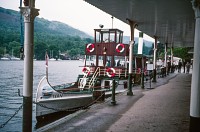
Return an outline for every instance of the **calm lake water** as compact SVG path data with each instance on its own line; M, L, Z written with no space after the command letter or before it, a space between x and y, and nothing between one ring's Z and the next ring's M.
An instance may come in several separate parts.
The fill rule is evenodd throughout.
M22 95L23 87L23 77L24 61L0 61L0 125L1 125L7 121L19 108L22 104L23 98L18 96L18 89L20 89ZM52 85L61 84L69 82L75 82L77 78L78 74L80 74L82 69L83 68L79 66L83 66L83 61L75 60L68 60L64 61L49 61L49 80ZM35 100L35 93L39 82L42 77L45 76L46 72L45 61L34 61L34 65L33 86L33 100ZM21 132L22 130L22 109L21 109L12 120L11 120L2 128L0 128L0 131ZM33 131L35 131L36 122L35 115L35 104L33 104Z

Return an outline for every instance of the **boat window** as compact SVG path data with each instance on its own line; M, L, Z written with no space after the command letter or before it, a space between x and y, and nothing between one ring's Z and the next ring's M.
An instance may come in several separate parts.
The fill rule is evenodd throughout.
M111 56L107 56L106 59L106 65L107 67L111 67L112 65L112 60Z
M95 36L97 44L99 42L101 42L100 39L101 41L101 37L102 35L98 32L96 32L96 36Z
M103 66L103 56L99 56L98 59L98 66Z
M103 42L107 43L111 41L110 40L109 33L103 33Z
M110 37L110 42L115 42L115 34L111 34Z
M115 63L115 67L125 67L125 66L127 62L125 61L125 57L123 56L116 56L114 57Z
M96 55L89 55L91 56L86 56L86 65L89 66L94 66L96 63Z
M116 37L116 43L120 43L121 42L120 39L120 32L117 32Z

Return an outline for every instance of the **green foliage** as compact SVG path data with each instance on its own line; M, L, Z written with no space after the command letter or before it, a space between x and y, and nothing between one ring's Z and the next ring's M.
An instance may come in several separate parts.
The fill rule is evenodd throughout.
M181 58L185 60L191 60L193 58L193 54L189 54L188 51L192 49L191 47L177 47L173 48L173 56ZM164 49L164 45L160 44L160 45L157 50L158 56L159 58L164 59L165 54L164 51L165 53ZM168 47L167 51L167 55L171 55L171 48Z
M76 58L78 55L82 55L84 54L85 46L86 43L90 43L93 41L91 36L90 36L83 32L73 28L64 23L53 21L49 21L42 18L37 17L35 20L34 35L34 50L35 58L39 60L44 60L45 58L45 53L47 49L49 56L51 51L53 51L53 57L55 58L59 56L59 51L62 53L68 53L68 57L72 58ZM19 57L20 52L19 51L21 46L20 41L20 14L19 12L6 9L0 7L0 57L4 55L5 54L5 50L6 48L6 53L11 55L13 53L14 56Z
M192 48L190 47L185 47L183 48L174 48L173 52L174 56L181 58L185 60L189 60L193 58L193 54L189 54L188 51Z

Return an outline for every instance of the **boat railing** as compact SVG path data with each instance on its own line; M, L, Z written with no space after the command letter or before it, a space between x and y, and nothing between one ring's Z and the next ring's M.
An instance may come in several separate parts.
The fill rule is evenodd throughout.
M78 87L79 88L81 89L85 88L88 78L87 79L87 74L83 74L85 75L81 78L79 78L78 82L79 80Z
M122 68L114 67L115 71L115 76L118 77L127 77L128 75L128 69L124 68ZM99 76L107 76L106 70L107 72L108 67L99 67L101 68L97 71L99 71Z
M89 82L89 87L90 89L93 85L94 86L96 79L96 78L100 73L100 67L97 67L97 68L94 73Z
M92 78L96 78L98 76L107 76L107 73L106 72L108 68L112 68L111 67L107 67L101 66L97 67L93 66L86 66L89 67L90 71L90 76L91 74ZM126 77L124 78L128 77L128 69L124 67L113 67L115 70L115 76L118 77ZM133 70L133 73L135 73L135 70Z
M107 76L107 73L106 72L108 68L112 68L110 67L106 67L100 66L102 67L95 67L97 68L93 67L90 67L90 76L91 74L92 78L96 78L98 76ZM124 78L128 77L128 75L129 69L128 69L124 67L113 67L115 70L115 77L126 77ZM142 72L146 72L141 70L143 69L139 68L133 68L133 69L132 73L135 74L141 74Z

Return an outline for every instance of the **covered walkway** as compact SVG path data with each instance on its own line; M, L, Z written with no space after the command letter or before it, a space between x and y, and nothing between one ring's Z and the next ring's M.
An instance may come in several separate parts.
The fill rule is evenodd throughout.
M54 132L58 131L71 132L94 132L92 131L101 132L140 132L176 132L189 132L189 124L190 118L189 111L190 101L191 79L191 74L178 73L174 73L164 78L158 78L158 81L151 86L156 89L147 89L143 90L138 86L133 89L134 96L127 96L126 93L118 95L116 96L117 105L113 106L108 99L105 103L100 103L93 106L87 110L80 111L67 117L65 117L55 122L37 130L38 131L43 131ZM148 88L149 84L146 83L145 87Z

